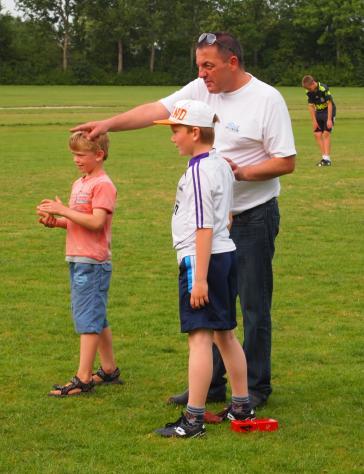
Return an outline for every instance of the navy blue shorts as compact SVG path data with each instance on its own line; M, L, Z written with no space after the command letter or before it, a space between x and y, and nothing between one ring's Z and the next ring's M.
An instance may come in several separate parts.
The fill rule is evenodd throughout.
M78 263L71 262L69 265L70 270L71 290L71 302L75 331L80 334L93 333L99 334L109 325L107 320L106 313L107 300L112 268L111 263L98 264Z
M326 108L324 111L316 111L316 120L318 124L318 128L314 129L314 133L327 131L331 133L333 129L333 128L327 128L328 112ZM334 128L335 115L334 114L332 119L333 125Z
M224 330L230 330L236 327L236 308L237 284L236 251L211 255L208 273L208 291L209 303L204 307L197 309L193 309L190 304L191 291L194 283L195 265L195 256L183 258L179 268L179 303L180 311L181 333L190 332L197 329Z

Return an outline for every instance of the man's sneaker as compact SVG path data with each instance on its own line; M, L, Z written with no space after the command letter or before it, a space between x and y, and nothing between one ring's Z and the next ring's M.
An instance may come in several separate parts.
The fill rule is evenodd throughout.
M266 395L259 394L259 395L255 392L249 392L249 400L251 408L255 409L263 406L267 403L268 399L268 396Z
M203 422L190 423L184 414L182 412L182 415L176 422L172 423L167 423L164 428L161 428L154 431L162 437L191 438L200 437L204 435L206 431Z
M331 166L331 160L329 160L321 159L320 162L317 163L317 166L320 167L327 166Z

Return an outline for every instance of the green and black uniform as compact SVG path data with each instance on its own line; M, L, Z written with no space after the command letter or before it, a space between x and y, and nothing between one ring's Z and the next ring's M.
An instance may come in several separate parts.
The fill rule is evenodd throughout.
M307 90L308 103L314 105L315 111L316 119L318 123L318 127L314 132L320 132L327 131L331 132L332 129L327 129L328 109L328 102L331 101L332 103L332 120L334 124L336 112L336 107L332 96L328 86L319 82L316 90L312 92Z

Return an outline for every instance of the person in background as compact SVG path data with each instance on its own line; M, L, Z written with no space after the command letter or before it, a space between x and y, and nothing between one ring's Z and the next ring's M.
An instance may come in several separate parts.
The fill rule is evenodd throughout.
M308 101L308 107L312 123L314 136L322 154L322 158L316 165L320 167L332 165L330 154L331 148L331 133L333 129L336 113L336 107L331 93L328 86L315 80L311 75L305 75L302 80L302 85L306 90Z

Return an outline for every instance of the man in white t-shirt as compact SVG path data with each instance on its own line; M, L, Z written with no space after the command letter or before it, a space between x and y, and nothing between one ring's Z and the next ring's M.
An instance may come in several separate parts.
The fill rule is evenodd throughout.
M280 191L279 176L293 172L296 153L290 118L283 98L276 89L260 81L245 71L239 42L229 33L203 33L199 38L196 49L196 62L198 69L198 78L170 96L159 101L142 105L106 120L86 123L73 129L88 131L91 138L107 131L131 130L148 126L155 120L168 118L175 102L184 99L194 99L206 102L214 109L220 120L215 129L216 138L214 145L219 154L229 160L235 175L232 236L237 248L238 264L238 288L244 323L244 348L248 365L248 383L252 406L259 406L266 402L271 392L271 306L273 286L272 261L274 253L274 241L279 229L279 212L277 200ZM208 397L210 401L225 401L225 369L216 348L214 348L214 374ZM174 403L185 404L188 397L188 390L170 399Z

